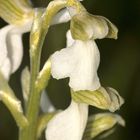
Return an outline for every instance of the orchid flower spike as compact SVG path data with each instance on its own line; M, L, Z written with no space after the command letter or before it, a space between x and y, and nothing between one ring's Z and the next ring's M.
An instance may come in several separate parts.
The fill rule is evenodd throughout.
M85 129L88 116L88 105L84 104L79 104L73 101L72 101L69 107L65 110L57 114L50 120L47 126L45 134L46 134L46 139L49 140L81 140Z
M0 30L0 43L1 41L0 50L1 48L0 54L1 58L0 59L0 69L6 80L7 79L8 80L10 75L16 71L20 65L22 60L23 52L22 34L30 31L32 25L34 13L35 10L33 9L32 5L29 0L0 0L0 17L8 23L9 25L6 26L1 29ZM54 17L51 24L53 25L69 21L71 17L66 9L63 9Z

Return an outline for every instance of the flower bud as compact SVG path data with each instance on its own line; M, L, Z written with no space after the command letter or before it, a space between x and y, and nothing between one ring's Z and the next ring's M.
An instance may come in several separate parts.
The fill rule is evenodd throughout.
M90 116L88 120L87 127L86 127L84 135L83 140L91 140L100 134L101 134L106 131L108 132L105 133L107 133L112 130L114 130L110 128L112 128L117 124L122 125L120 126L125 126L125 122L122 117L116 114L108 113L101 113L94 115ZM107 131L108 129L109 131Z
M71 21L71 30L72 36L74 39L83 40L83 41L91 39L97 39L108 38L112 38L117 39L117 36L118 30L115 25L114 25L107 19L105 17L92 15L85 11L84 11L77 14L74 16L73 17Z

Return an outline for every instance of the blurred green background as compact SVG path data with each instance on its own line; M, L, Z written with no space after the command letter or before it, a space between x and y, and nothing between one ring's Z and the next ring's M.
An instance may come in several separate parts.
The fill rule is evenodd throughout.
M119 29L119 33L118 40L104 39L96 41L98 45L101 55L101 61L98 73L103 86L109 86L113 87L118 90L121 96L125 98L125 103L121 109L118 113L121 114L126 121L126 128L117 127L116 131L111 135L104 140L140 140L140 0L84 0L83 4L87 8L90 13L104 16L111 20ZM42 56L42 65L47 58L55 51L65 47L65 34L69 27L69 23L51 27L47 35L46 40L44 44ZM55 107L64 109L69 105L70 99L68 84L68 79L59 81L51 79L48 87L47 88L48 93ZM18 130L15 123L10 114L3 104L0 101L0 140L18 140ZM14 90L19 98L22 99L21 90L20 80L20 76L21 72L25 65L29 65L29 55L28 51L29 47L29 43L28 39L30 35L28 33L23 36L24 42L24 58L22 64L20 68L16 73L12 75L10 82L11 85ZM43 6L43 7L47 6L49 1L45 0L32 0L35 7ZM0 20L0 28L7 24L1 19ZM98 110L92 107L89 112L93 113Z

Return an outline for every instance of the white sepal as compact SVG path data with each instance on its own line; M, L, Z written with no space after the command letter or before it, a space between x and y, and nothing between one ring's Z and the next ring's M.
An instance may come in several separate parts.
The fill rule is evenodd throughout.
M17 70L21 63L23 55L23 49L22 38L22 34L14 34L10 33L10 30L8 34L7 33L7 38L6 45L7 43L8 56L11 62L11 67L12 65L11 72L12 73L13 73Z
M31 28L31 26L32 22L30 21L25 24L21 26L9 25L8 25L4 27L0 30L0 43L1 41L0 48L1 49L0 54L1 58L0 59L0 68L2 72L6 79L9 79L9 76L10 74L15 72L19 67L21 63L23 55L23 47L22 38L22 34L29 31Z
M72 101L70 106L65 110L59 113L55 116L50 121L47 126L46 133L46 139L49 140L81 140L83 135L84 130L86 125L88 114L88 106L85 104L78 104L73 101Z

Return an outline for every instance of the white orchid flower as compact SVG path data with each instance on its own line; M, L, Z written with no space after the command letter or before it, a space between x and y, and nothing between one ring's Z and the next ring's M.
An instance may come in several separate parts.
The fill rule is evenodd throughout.
M22 26L9 25L5 27L0 30L0 43L1 41L0 49L1 49L0 53L1 57L0 62L0 68L5 78L8 79L10 75L11 74L15 72L18 68L21 62L23 54L23 49L22 38L22 34L28 31L29 27L30 27L30 23L28 23Z
M10 24L4 27L0 30L0 43L1 41L0 47L1 51L0 52L1 59L0 60L0 69L2 73L7 80L9 79L10 74L14 73L18 68L21 62L23 54L22 39L22 34L29 31L31 27L32 15L32 9L26 5L21 5L24 3L21 3L26 1L22 0L20 2L16 0L10 1L11 0L4 1L6 0L1 0L0 3L0 15L4 20ZM13 2L15 7L14 6L12 10L12 6ZM9 8L8 9L7 4L9 4ZM30 16L27 16L28 15Z
M30 31L32 26L34 9L29 5L29 1L21 0L12 0L14 1L8 0L0 0L0 17L4 19L5 21L9 23L10 24L0 29L0 43L1 41L0 48L0 57L1 55L0 62L0 69L6 80L7 79L8 80L10 75L16 71L19 67L21 63L23 55L23 50L22 35L25 33ZM65 9L63 9L53 18L52 25L61 23L66 22L70 20L70 16L67 10ZM10 5L10 8L7 7L7 4ZM14 7L12 7L13 5L14 3Z
M93 40L84 41L78 40L73 40L73 39L69 30L67 34L67 48L65 48L61 50L54 53L51 57L52 68L51 71L53 77L57 79L61 79L63 78L70 77L70 80L69 85L74 91L83 90L95 90L99 88L100 86L99 77L98 79L97 71L99 64L100 60L100 56L99 51L96 44Z
M104 17L100 16L94 16L90 14L82 7L83 8L81 12L76 13L74 9L70 7L70 9L68 8L69 12L72 17L70 27L70 31L68 31L67 36L67 47L61 50L54 53L51 57L51 62L52 66L51 71L53 77L57 79L60 79L68 77L70 78L69 86L75 91L82 90L89 90L93 91L99 88L100 86L100 82L97 73L98 68L100 61L100 54L97 46L95 42L95 39L101 39L106 37L109 38L117 38L117 33L118 31L116 27L109 20Z
M94 40L94 39L106 37L115 37L117 30L116 29L109 21L101 17L97 17L93 19L93 17L89 16L89 21L91 22L86 22L86 19L82 18L84 19L82 25L80 25L81 21L76 19L78 21L72 21L71 24L71 32L70 29L67 33L67 47L61 50L54 53L51 57L51 72L53 77L57 79L61 79L69 77L70 78L69 85L74 91L87 90L93 91L97 90L101 86L100 83L97 73L98 68L100 61L100 54L97 46ZM85 127L87 121L88 113L88 106L87 104L77 103L72 100L71 104L67 109L62 112L58 114L48 123L46 131L46 139L49 140L55 140L59 139L64 140L81 140ZM73 16L73 11L71 15ZM116 32L112 32L112 31L116 31Z
M47 126L46 133L46 139L49 140L81 140L83 135L84 129L85 129L88 115L88 105L84 104L78 104L73 101L72 101L69 107L65 110L59 113L55 116L50 121Z

